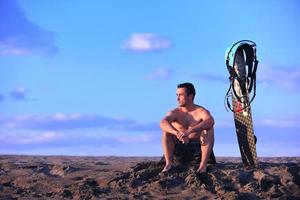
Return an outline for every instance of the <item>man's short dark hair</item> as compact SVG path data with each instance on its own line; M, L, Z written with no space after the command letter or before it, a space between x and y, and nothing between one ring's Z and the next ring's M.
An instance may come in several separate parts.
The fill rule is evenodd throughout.
M182 83L177 85L177 88L186 88L187 95L188 95L192 94L193 96L193 100L196 94L196 92L193 84L188 82L185 83Z

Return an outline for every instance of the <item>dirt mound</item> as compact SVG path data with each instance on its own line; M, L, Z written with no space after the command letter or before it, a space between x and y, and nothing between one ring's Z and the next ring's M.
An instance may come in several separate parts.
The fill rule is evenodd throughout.
M217 158L218 164L208 166L208 173L199 175L195 172L199 165L193 162L187 165L177 164L167 173L161 173L165 163L159 161L161 158L136 158L130 157L126 158L114 157L58 157L8 156L0 156L0 199L54 199L58 200L63 199L275 199L300 199L300 158L271 158L261 159L259 170L245 170L242 166L241 160L236 158Z
M201 197L205 198L238 199L254 199L277 198L282 197L295 199L300 198L299 182L299 164L279 164L261 163L261 168L257 170L244 170L242 164L230 163L222 164L222 163L208 167L208 173L200 174L196 174L197 165L177 165L171 169L169 173L160 173L164 165L160 162L144 162L132 167L130 171L122 173L109 183L110 187L115 189L115 193L126 193L130 194L135 198L141 198L147 196L154 197L159 194L164 194L173 197L173 194L180 194L181 196L193 198Z

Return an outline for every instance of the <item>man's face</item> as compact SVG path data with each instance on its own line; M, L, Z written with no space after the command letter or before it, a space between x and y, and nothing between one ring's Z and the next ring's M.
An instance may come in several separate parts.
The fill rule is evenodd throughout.
M185 107L188 103L189 105L189 100L188 96L186 92L186 88L177 88L177 91L176 92L178 105L181 107Z

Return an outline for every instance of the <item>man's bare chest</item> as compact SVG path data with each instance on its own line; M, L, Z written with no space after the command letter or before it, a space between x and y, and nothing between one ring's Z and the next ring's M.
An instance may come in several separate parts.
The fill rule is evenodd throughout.
M193 113L194 114L190 113L182 113L184 112L180 113L177 117L177 120L176 120L178 124L182 125L183 127L187 127L192 126L196 124L201 120L197 115Z

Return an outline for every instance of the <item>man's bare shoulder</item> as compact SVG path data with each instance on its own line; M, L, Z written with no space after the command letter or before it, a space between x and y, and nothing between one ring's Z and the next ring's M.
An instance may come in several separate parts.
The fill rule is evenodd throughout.
M196 105L196 108L194 112L196 115L204 116L211 115L209 111L204 107L199 105Z
M195 111L200 112L208 112L208 110L202 106L198 105L194 105L196 106Z
M175 108L173 109L168 112L167 113L167 117L168 115L171 116L169 115L176 116L182 111L178 108Z
M165 115L164 119L170 122L172 122L177 121L179 113L179 112L178 108L174 108L176 109L173 109L167 112L166 117Z

